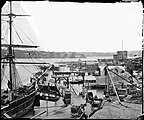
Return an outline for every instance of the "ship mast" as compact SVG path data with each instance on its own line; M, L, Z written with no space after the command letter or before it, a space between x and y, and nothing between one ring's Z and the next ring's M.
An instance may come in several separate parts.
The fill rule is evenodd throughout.
M11 87L10 85L11 88L11 92L13 90L12 83L12 65L11 67L13 59L12 56L12 46L11 48L12 42L12 4L10 0L10 13L9 17L10 19L9 23L10 27L10 40L9 53L9 69L10 77L10 81L11 85L10 83Z
M9 18L9 22L8 20L9 24L9 38L10 36L9 41L9 45L7 44L1 44L1 46L6 47L8 47L8 55L3 59L8 58L9 68L9 79L10 79L8 83L9 84L8 86L10 87L10 91L12 92L14 88L13 87L13 80L12 80L13 78L12 73L13 75L12 70L12 64L13 64L17 63L13 61L14 57L12 48L13 49L14 47L23 48L36 48L39 46L25 45L15 45L12 40L12 27L13 17L20 16L31 16L29 15L19 15L12 13L12 1L8 1L10 2L10 10L9 12L11 13L7 14L1 14L1 16L8 16ZM26 63L22 62L18 62L18 64L36 64L34 63L29 63L31 62ZM13 92L12 94L12 101L13 99ZM42 63L45 64L50 64L48 63ZM43 64L41 63L36 63L39 64ZM2 63L4 63L3 61ZM10 85L9 83L10 81Z

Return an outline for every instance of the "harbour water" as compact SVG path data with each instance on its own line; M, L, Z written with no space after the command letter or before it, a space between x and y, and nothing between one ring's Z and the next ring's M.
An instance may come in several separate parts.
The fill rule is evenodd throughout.
M41 64L37 65L31 64L24 65L26 64L17 64L16 67L20 77L22 83L25 84L29 83L30 79L31 76L32 78L33 74L34 74L39 71L38 65L39 67L40 65ZM45 59L41 58L39 59L16 59L17 62L34 62L32 63L37 62L44 62L48 63L53 64L57 62L62 62L73 61L77 61L80 59L78 58L53 58ZM7 81L6 79L9 78L8 70L5 71L7 71L4 76L4 80L5 78L4 82L2 84L2 89L7 88ZM81 58L82 61L89 60L96 60L99 58L97 57L89 57L87 58ZM102 70L103 68L103 66L99 66L101 67ZM7 67L6 69L8 69Z

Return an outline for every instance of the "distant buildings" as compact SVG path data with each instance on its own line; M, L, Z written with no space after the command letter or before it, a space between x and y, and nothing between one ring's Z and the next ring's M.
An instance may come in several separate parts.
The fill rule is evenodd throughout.
M123 60L127 59L128 53L127 51L117 51L117 59L119 60Z
M113 61L115 64L119 64L117 63L121 62L125 61L128 57L128 52L126 51L117 51L117 54L115 55L113 55Z

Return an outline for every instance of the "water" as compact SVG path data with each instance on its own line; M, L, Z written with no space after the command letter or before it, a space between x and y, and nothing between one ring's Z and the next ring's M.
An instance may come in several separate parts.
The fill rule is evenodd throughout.
M40 65L32 65L34 64L30 65L31 64L25 65L20 64L16 65L16 67L18 71L19 75L21 79L20 79L22 83L22 84L26 84L30 82L30 77L33 77L34 74L39 71L38 66ZM49 59L17 59L17 61L22 62L44 62L53 63L63 61L63 62L68 61L77 61L80 59L78 58L62 58L64 59L58 58L51 58ZM8 70L6 73L5 71L4 80L2 83L2 84L1 88L3 89L7 88L7 80L9 77ZM92 94L99 96L97 97L102 97L102 95L103 91L99 90L90 90L94 93ZM80 85L81 86L77 85L74 85L75 90L78 92L82 92L82 86ZM81 58L81 60L97 60L97 57L91 57L89 58ZM100 66L101 70L103 69L103 66Z
M32 65L34 64L30 65L31 64L26 65L22 65L18 64L17 66L16 64L16 67L19 73L19 75L23 84L26 84L30 82L30 77L33 77L33 74L39 71L38 66L40 65ZM70 59L67 58L63 59L57 59L53 58L51 59L33 59L35 60L27 59L19 59L16 61L29 62L44 62L53 63L63 61L78 61L78 58L74 58ZM95 90L88 90L89 92L93 92L94 97L96 94L99 98L103 98L103 90L98 90L99 89ZM60 106L64 104L62 101L62 97L60 100L61 101L55 102L57 103L53 102L48 102L48 106L50 107L55 106ZM76 85L78 84L72 86L74 87L74 88L77 93L82 92L82 85ZM53 107L55 108L51 108L47 111L49 111L49 115L50 115L56 111L58 110L56 109L62 109L59 107ZM2 82L6 84L2 84L2 88L7 88L7 84L6 80L7 80L9 75L8 73L9 72L5 73L5 77L8 77L6 78L5 78L5 82ZM35 113L35 115L45 110L46 110L46 108L42 108L40 109L36 107L34 108L36 108ZM33 116L32 112L30 112L24 116L22 117L25 118L31 118ZM46 107L46 101L42 101L41 99L40 103L41 101L40 105L42 105L39 107ZM92 58L88 59L85 58L80 60L96 60L96 58ZM46 117L46 113L43 115L42 116ZM103 69L103 66L100 66L101 69Z
M92 60L103 59L112 59L112 57L89 57L85 58L45 58L31 59L17 59L17 61L22 62L45 62L49 63L62 62L79 61L77 60L81 59L81 61L90 61L88 60L92 61L90 60L94 61Z

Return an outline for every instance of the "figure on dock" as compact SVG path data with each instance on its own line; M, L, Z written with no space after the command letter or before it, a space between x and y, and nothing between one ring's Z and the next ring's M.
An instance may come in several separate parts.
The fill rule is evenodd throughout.
M81 115L80 119L87 119L88 117L88 116L85 112L85 108L86 104L81 104L82 111L82 115Z
M71 115L74 117L80 117L80 119L87 119L88 115L86 115L85 110L85 108L86 104L80 104L79 106L77 105L73 105L71 108Z
M99 66L98 68L99 76L101 76L101 70Z
M63 97L63 101L66 106L68 106L71 102L71 92L67 89L65 89L63 94L64 96Z
M107 70L108 65L107 64L104 68L104 75L107 76L108 75Z
M86 96L86 103L92 103L93 101L93 93L92 92L88 92Z
M108 70L107 72L108 65L106 63L106 66L104 68L105 82L106 88L104 91L104 94L107 99L109 96L109 83Z

